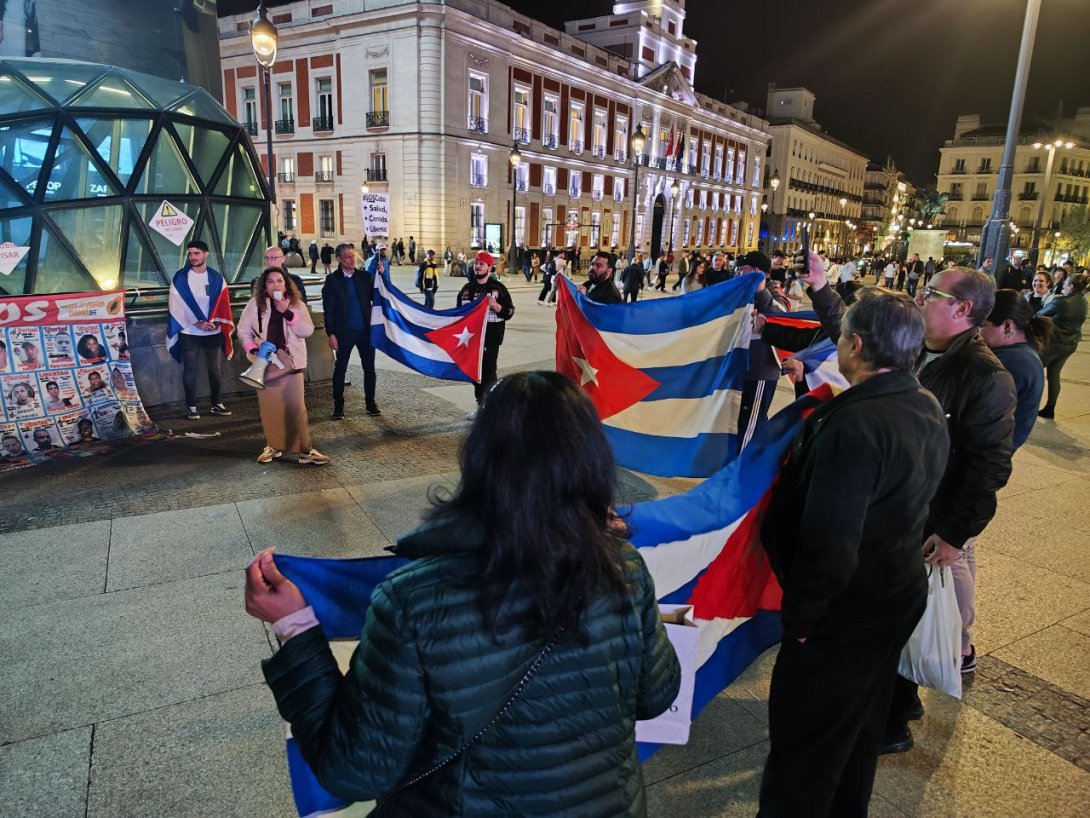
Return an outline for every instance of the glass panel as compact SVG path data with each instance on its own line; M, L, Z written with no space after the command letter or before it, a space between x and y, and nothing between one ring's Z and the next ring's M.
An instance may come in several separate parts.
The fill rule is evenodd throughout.
M144 172L136 186L134 192L138 194L157 194L182 195L199 193L199 187L184 164L177 146L167 130L160 130L156 144L150 155Z
M62 104L76 95L87 85L105 73L106 69L98 65L57 63L46 61L14 62L15 67L23 71L27 78L39 89Z
M14 219L0 219L0 244L10 242L17 246L30 246L32 219L28 216ZM9 275L0 274L0 288L6 295L18 295L23 294L29 260L35 251L31 249Z
M199 90L190 96L170 107L172 111L194 117L215 121L220 123L232 125L237 127L237 124L205 90Z
M160 234L148 228L152 244L160 259L164 270L168 277L185 265L185 242L193 238L202 238L195 229L184 240L179 247ZM142 223L147 226L158 209L162 201L156 201L134 203ZM192 219L199 221L200 204L194 201L182 201L172 198L171 203ZM207 242L210 237L202 236Z
M52 120L46 121L39 120L31 122L5 126L0 126L0 165L27 194L33 195L37 185L37 180L44 161L53 128Z
M127 245L122 273L123 277L122 281L125 288L136 287L154 287L165 286L169 284L168 280L158 269L154 255L145 245L140 236L138 226L130 224Z
M197 168L202 180L206 186L210 186L212 177L218 164L227 150L229 143L228 137L223 133L214 129L204 128L176 122L172 124L180 137L183 149L187 151Z
M47 227L42 229L38 264L34 292L43 293L77 292L98 289L95 283L65 249Z
M264 243L259 240L253 247L247 259L241 266L232 283L243 282L251 282L259 276L263 270L263 261Z
M42 98L8 70L0 70L0 112L6 114L13 114L46 107L52 107L53 103Z
M118 73L122 74L150 99L160 107L164 109L184 95L191 93L193 88L189 85L139 72L125 69L117 69Z
M85 207L50 211L49 216L76 251L78 257L98 284L99 288L105 290L114 289L119 286L121 227L124 207L120 205Z
M7 177L0 173L0 210L24 206L28 203L18 194L18 188L8 181Z
M44 201L70 200L103 197L120 193L101 172L93 160L90 152L71 130L65 128L59 141L44 197Z
M153 108L144 97L142 93L124 78L116 73L111 73L83 91L78 98L71 103L69 107L88 107L134 109L146 109Z
M147 119L103 119L84 117L76 120L104 162L109 165L119 177L123 184L127 185L135 168L137 161L151 131L152 121Z
M215 193L219 195L247 198L262 198L262 192L256 177L253 165L241 146L237 146L215 188Z
M234 204L213 204L212 208L223 246L224 269L220 271L231 281L237 280L242 262L255 228L265 217L264 209L255 206Z

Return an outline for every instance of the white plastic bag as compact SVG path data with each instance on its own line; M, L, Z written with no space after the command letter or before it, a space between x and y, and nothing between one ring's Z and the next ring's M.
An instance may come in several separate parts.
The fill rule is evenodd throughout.
M928 592L926 608L919 622L902 651L898 671L900 675L921 685L942 691L958 699L962 698L961 653L961 634L962 622L955 593L952 572L946 567L929 567Z

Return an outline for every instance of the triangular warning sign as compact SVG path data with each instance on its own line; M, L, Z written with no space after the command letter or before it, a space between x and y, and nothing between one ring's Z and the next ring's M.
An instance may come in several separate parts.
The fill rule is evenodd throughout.
M177 215L177 211L168 203L164 202L160 212L161 215L167 217L172 217Z
M180 210L164 200L147 225L177 246L181 246L189 232L194 222L185 212Z

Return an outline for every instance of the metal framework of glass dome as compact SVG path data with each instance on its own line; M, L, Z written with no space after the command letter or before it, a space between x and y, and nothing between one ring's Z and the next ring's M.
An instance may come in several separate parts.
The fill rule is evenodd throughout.
M209 263L233 282L260 273L262 248L270 242L268 191L252 146L243 128L204 89L125 69L69 60L0 59L0 242L32 248L9 276L0 274L0 294L54 293L104 289L165 286L185 262L185 251L147 226L165 199L195 221L188 238L202 238L211 248Z

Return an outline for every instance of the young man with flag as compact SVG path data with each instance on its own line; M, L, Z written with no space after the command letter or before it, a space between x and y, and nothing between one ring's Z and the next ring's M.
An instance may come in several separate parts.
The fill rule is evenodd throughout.
M211 415L228 416L232 414L221 401L221 359L231 357L233 350L231 336L234 326L228 289L223 275L207 265L209 247L203 240L192 240L187 245L187 266L175 273L169 290L167 347L171 354L183 366L183 383L189 419L199 419L196 396L197 371L202 366L206 369L210 388Z
M921 550L928 504L939 485L949 452L947 423L941 404L912 375L924 336L924 320L911 300L899 294L868 294L846 312L837 342L838 366L852 387L818 408L803 423L772 493L760 535L783 591L781 610L784 634L772 676L769 704L770 750L761 787L759 816L798 816L861 818L866 816L900 653L925 608L927 583Z
M478 408L496 380L499 348L503 341L506 321L513 316L515 309L510 295L504 284L490 277L494 262L492 255L485 251L480 251L475 258L469 281L462 287L457 296L457 305L461 306L482 297L489 299L489 310L486 328L480 381L473 386ZM475 419L477 412L476 408L466 416L467 421Z

